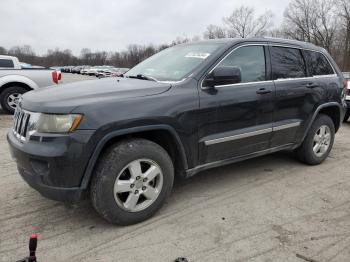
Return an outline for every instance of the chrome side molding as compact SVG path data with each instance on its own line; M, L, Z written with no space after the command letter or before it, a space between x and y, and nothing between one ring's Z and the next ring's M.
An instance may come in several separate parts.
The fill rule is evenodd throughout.
M249 137L263 134L272 132L272 128L266 128L268 129L263 129L255 131L249 132L231 136L220 138L204 141L205 145L212 145L214 144L226 142L240 139Z
M269 133L300 126L301 122L301 121L291 123L277 126L271 128L267 128L255 131L229 136L204 141L204 144L207 146L215 144L227 142L237 140L254 136Z

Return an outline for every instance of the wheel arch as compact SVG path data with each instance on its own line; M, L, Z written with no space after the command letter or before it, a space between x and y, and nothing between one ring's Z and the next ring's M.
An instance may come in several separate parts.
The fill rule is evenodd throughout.
M16 75L10 74L11 75L7 75L0 78L0 95L2 91L8 87L13 86L20 86L25 88L29 91L33 90L38 88L38 86L34 81L29 78L25 76L20 75Z
M30 91L34 89L29 85L25 83L21 82L10 82L6 83L2 85L1 84L0 91L0 96L4 90L10 87L16 86L25 88L28 91Z
M156 143L164 148L168 153L172 159L174 163L175 170L177 175L183 176L188 168L187 160L185 151L182 143L177 133L171 126L165 125L153 125L149 126L137 127L114 131L107 134L99 141L92 154L90 158L86 169L83 176L81 184L81 188L86 189L89 187L90 181L95 167L101 154L109 147L117 142L127 138L144 138Z
M317 109L316 109L313 115L311 120L308 125L302 140L303 142L305 138L310 129L312 124L315 120L318 115L320 114L324 114L330 117L332 120L334 124L336 133L339 129L342 121L341 120L342 112L341 114L342 108L341 110L342 106L337 102L331 102L320 105Z

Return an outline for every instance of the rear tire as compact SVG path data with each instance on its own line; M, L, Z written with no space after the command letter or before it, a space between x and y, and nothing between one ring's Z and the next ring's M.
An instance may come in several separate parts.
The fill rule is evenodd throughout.
M345 116L343 120L343 122L347 122L349 120L350 116L350 109L347 109Z
M300 147L296 149L296 153L297 157L300 161L309 165L317 165L323 162L328 156L332 148L334 142L335 130L334 124L332 120L328 115L320 114L315 120L309 130L308 133Z
M129 225L141 222L149 218L160 209L172 189L174 178L174 170L172 160L164 149L156 143L143 139L132 139L119 142L112 146L103 153L98 163L91 182L91 198L92 204L98 213L105 219L111 223L121 225ZM153 174L148 176L147 180L147 174Z
M27 91L25 88L17 86L13 86L6 88L1 94L0 98L0 102L2 109L8 113L13 114L15 110L17 101L21 95L27 92Z

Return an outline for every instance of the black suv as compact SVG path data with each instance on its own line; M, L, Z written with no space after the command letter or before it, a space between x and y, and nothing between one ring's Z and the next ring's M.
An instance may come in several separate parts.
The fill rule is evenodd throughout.
M120 78L71 83L59 88L47 88L25 94L15 112L13 129L7 135L12 155L16 159L19 172L27 183L48 198L66 202L75 202L89 195L97 212L109 222L125 225L136 223L148 218L160 208L171 191L175 176L189 177L203 170L283 150L294 150L300 160L311 165L319 164L328 156L345 113L345 83L342 75L334 61L325 50L310 44L295 41L262 38L258 39L231 39L213 40L179 45L166 49L137 65Z

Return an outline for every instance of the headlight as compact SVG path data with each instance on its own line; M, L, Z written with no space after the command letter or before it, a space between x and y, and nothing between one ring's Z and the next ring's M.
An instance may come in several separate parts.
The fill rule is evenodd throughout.
M32 113L30 119L28 127L29 135L35 132L44 133L66 133L74 131L78 126L82 118L82 115L78 114L57 115L55 114Z

